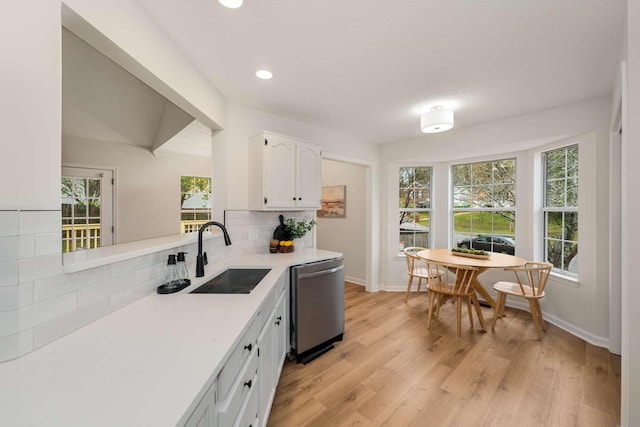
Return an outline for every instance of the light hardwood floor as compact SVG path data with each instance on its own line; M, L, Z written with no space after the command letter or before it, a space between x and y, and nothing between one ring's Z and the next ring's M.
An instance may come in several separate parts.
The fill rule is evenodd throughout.
M511 427L548 426L606 427L620 425L620 358L601 348L595 347L548 323L542 341L536 341L536 333L529 313L507 308L507 317L498 321L495 332L482 333L475 318L475 330L469 329L468 317L463 316L462 338L456 339L455 305L442 306L439 319L434 319L431 331L426 328L427 298L425 293L411 295L407 304L404 293L368 293L360 286L346 283L346 314L345 339L332 350L306 365L286 362L277 390L268 425L272 427L329 426L506 426ZM483 307L484 318L491 319L492 310Z

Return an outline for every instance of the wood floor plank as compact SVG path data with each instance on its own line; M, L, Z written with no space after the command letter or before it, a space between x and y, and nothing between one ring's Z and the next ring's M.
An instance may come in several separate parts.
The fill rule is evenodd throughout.
M367 293L361 286L345 284L345 341L336 344L334 349L306 365L287 362L279 382L268 425L272 427L332 426L463 426L528 427L549 426L612 427L620 424L620 358L601 348L595 347L548 323L541 341L537 340L534 326L529 313L507 308L505 317L498 320L495 331L484 332L469 328L468 319L463 319L462 337L456 338L455 306L448 304L442 307L439 319L433 321L431 330L426 330L427 302L426 293L412 294L406 304L403 293ZM483 308L485 319L492 319L492 310Z

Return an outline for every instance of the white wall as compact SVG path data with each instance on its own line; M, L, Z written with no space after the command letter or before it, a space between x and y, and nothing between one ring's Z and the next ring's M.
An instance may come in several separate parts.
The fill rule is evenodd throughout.
M640 312L637 307L640 296L636 264L640 258L640 246L637 241L640 236L640 223L637 219L637 214L640 210L640 193L636 185L640 180L640 169L637 164L640 157L640 86L640 4L634 0L628 0L627 5L627 32L623 47L626 52L628 63L628 89L626 94L623 93L623 111L626 100L626 116L623 112L622 161L623 184L622 193L623 204L622 209L623 222L622 227L623 240L622 305L622 426L636 426L640 419L640 366L638 362L640 358Z
M448 206L448 167L450 162L516 157L518 172L516 234L518 243L517 254L528 259L541 259L541 247L536 248L534 206L532 202L537 184L534 178L533 168L536 163L536 153L558 144L580 143L580 247L579 286L553 279L547 289L548 296L543 302L543 310L550 321L598 345L606 346L608 337L608 176L608 126L611 108L610 96L580 103L448 132L382 146L381 156L385 161L383 172L382 200L394 201L397 196L397 169L400 164L419 164L434 165L434 207L432 223L433 242L435 247L449 247L449 208L437 208ZM401 289L404 283L404 261L397 257L397 229L390 227L383 235L382 289ZM505 273L491 270L479 277L482 284L488 288ZM392 223L397 214L397 206L389 202L384 206L382 223Z
M366 280L366 218L367 214L366 203L366 192L367 188L366 177L366 166L324 159L322 163L322 186L346 185L346 218L317 218L317 248L340 252L344 253L345 265L344 270L346 279L354 283L365 284Z
M152 154L147 148L130 145L65 137L62 146L62 165L116 168L116 215L115 219L117 243L123 243L180 233L180 176L211 176L211 158L184 156L165 153Z

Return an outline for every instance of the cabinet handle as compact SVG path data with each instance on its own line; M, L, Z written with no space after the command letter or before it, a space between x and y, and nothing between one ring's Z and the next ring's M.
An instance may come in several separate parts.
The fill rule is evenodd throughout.
M291 199L295 201L296 199L296 197L294 197Z
M274 323L277 325L280 325L280 320L278 320Z
M244 349L249 351L249 353L252 349L252 345L251 343L249 344L244 346Z
M278 316L277 319L278 321L282 320L282 316Z
M250 389L252 385L252 380L248 380L250 381L246 381L244 384L244 386L248 387Z
M303 199L300 197L298 197L298 200L300 201Z

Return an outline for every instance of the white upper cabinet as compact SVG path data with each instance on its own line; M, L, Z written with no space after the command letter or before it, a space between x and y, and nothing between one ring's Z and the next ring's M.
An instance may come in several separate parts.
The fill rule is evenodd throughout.
M263 132L250 139L249 156L249 208L253 210L283 210L316 209L320 207L321 191L321 149L319 145L290 137L269 132Z

